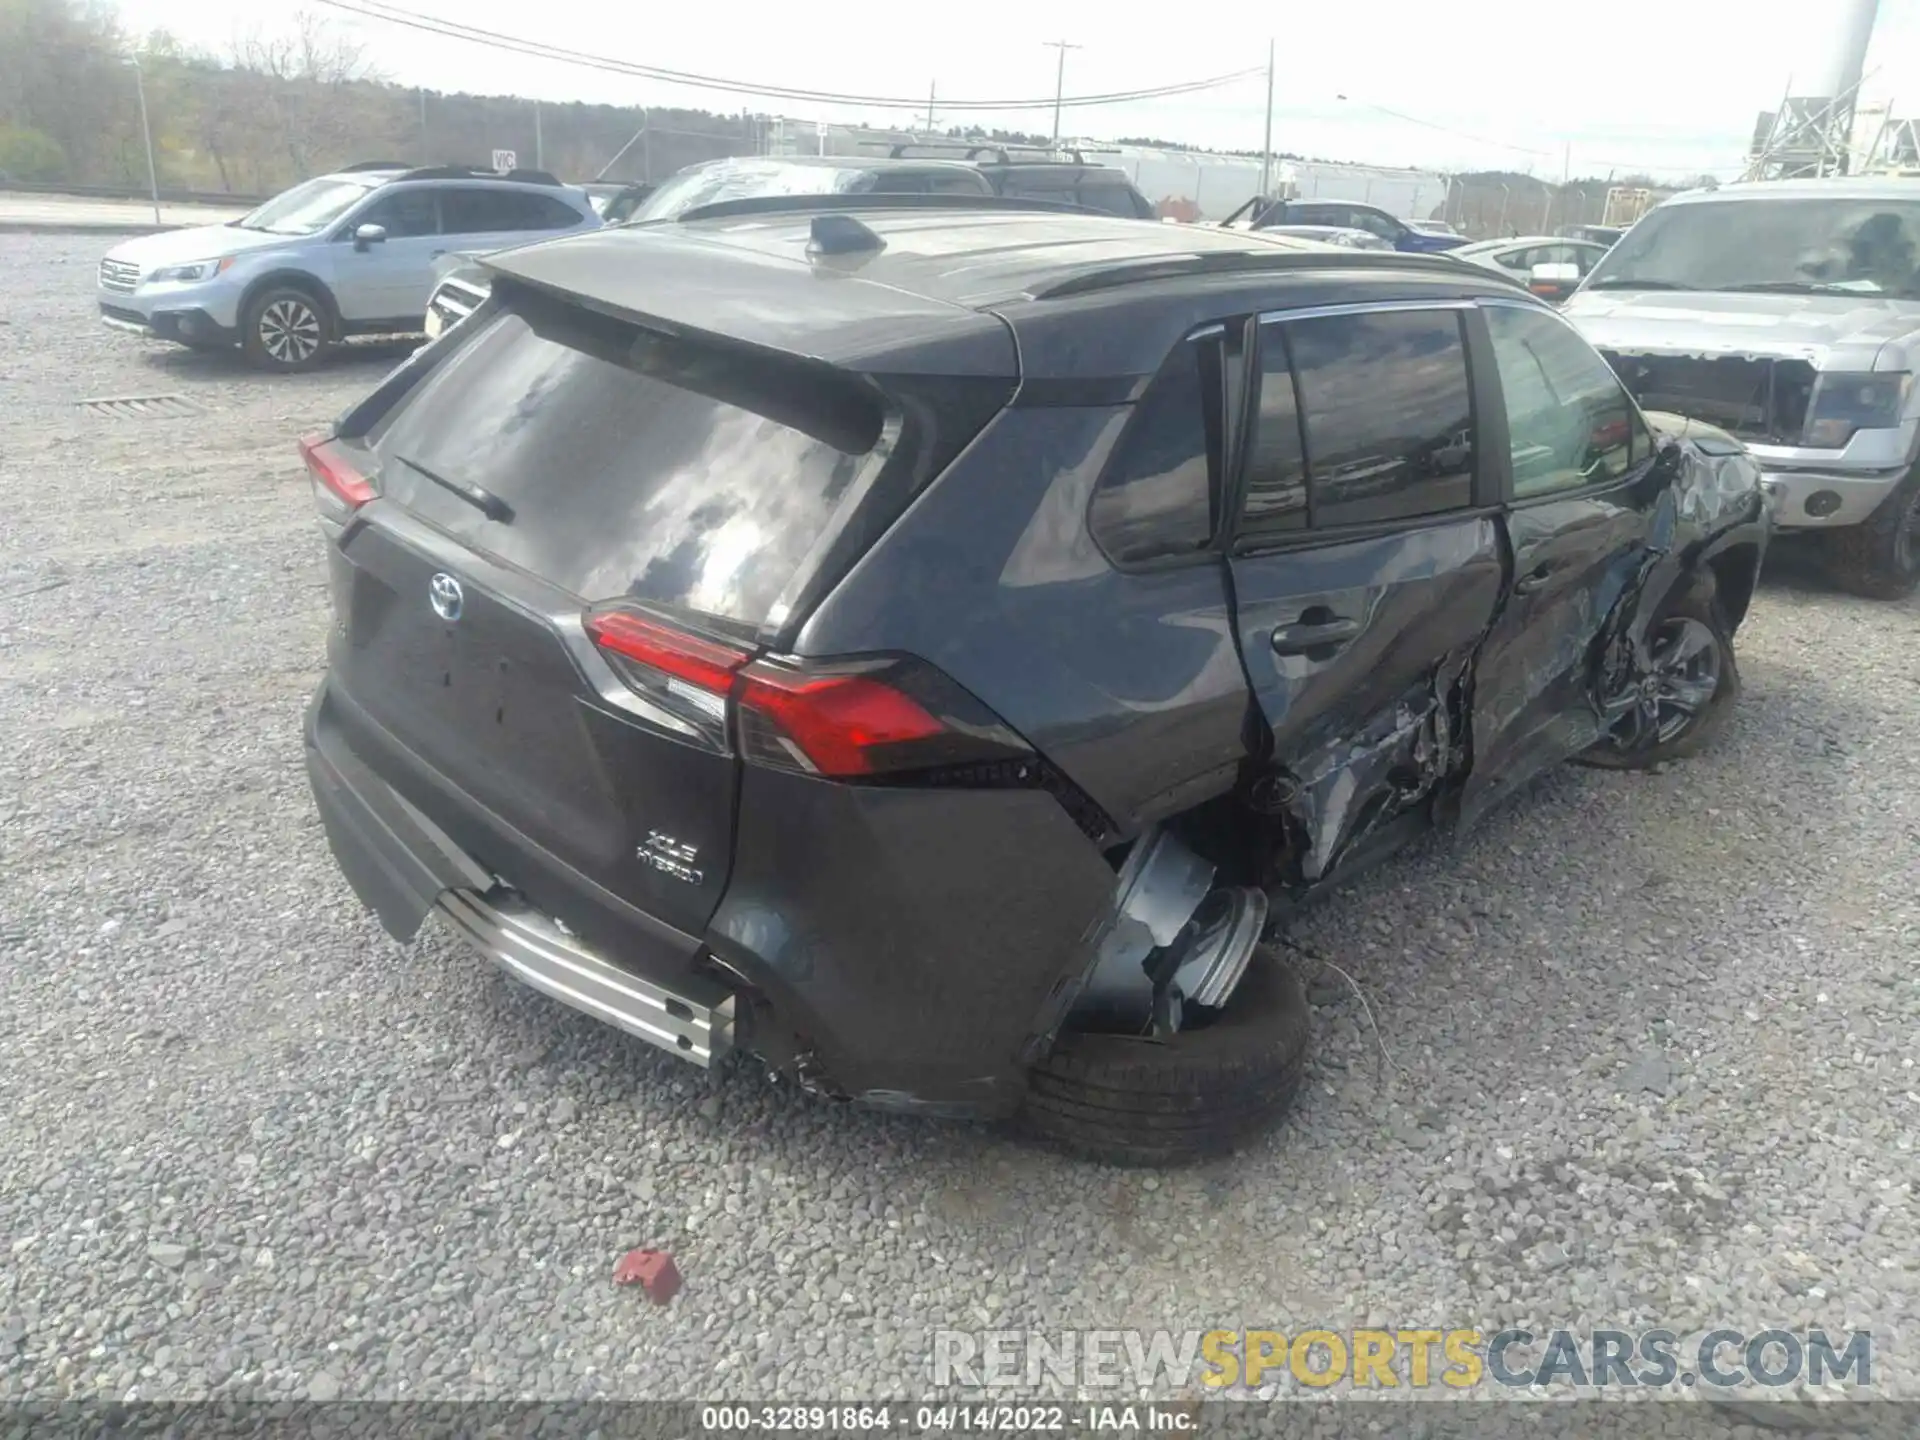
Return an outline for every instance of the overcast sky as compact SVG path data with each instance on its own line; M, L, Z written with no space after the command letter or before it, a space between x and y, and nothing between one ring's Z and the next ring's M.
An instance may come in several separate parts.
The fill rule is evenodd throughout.
M1067 95L1147 88L1265 65L1267 40L1279 18L1274 148L1352 161L1449 169L1506 167L1556 178L1640 169L1660 174L1736 173L1757 111L1772 108L1791 81L1822 69L1837 38L1807 15L1838 12L1848 0L1622 0L1576 9L1472 0L1357 0L1353 3L1092 4L1085 0L972 0L955 6L743 0L623 7L595 0L391 0L408 10L605 57L744 81L884 97L924 97L931 83L949 98L1051 97L1057 53L1042 42L1067 38ZM124 21L136 33L162 27L192 45L221 50L244 29L283 30L300 7L365 40L372 61L388 79L440 89L721 110L753 109L799 117L903 123L906 111L764 100L625 77L487 48L349 15L301 0L119 0ZM1149 134L1217 148L1259 148L1265 108L1265 76L1195 95L1067 111L1062 132L1097 138ZM1893 100L1900 113L1920 112L1920 0L1883 0L1862 96ZM970 114L935 110L941 125L971 121L1046 133L1049 111Z

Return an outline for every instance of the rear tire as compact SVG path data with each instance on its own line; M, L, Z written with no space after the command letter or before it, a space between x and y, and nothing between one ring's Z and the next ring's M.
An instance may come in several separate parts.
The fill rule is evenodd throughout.
M259 368L278 373L297 373L311 369L325 359L332 343L332 323L328 307L314 292L297 286L283 285L266 289L249 301L241 320L242 348L248 360Z
M1265 945L1257 947L1226 1006L1210 1024L1160 1040L1106 1034L1064 1033L1049 1056L1032 1069L1024 1117L1028 1129L1073 1154L1114 1164L1148 1166L1186 1163L1231 1151L1236 1144L1274 1126L1289 1109L1302 1078L1308 1047L1310 1012L1300 977Z
M1863 523L1824 532L1822 546L1829 576L1838 587L1865 598L1898 601L1920 588L1920 467L1916 467Z
M1710 576L1703 574L1690 589L1669 604L1648 629L1657 666L1687 645L1706 645L1712 652L1698 651L1699 664L1691 680L1695 687L1710 683L1710 692L1693 710L1690 718L1670 729L1659 723L1641 723L1628 738L1609 738L1580 756L1580 762L1603 768L1637 770L1692 756L1712 745L1730 722L1741 686L1729 625L1716 598ZM1669 684L1669 693L1678 693L1678 685ZM1661 712L1662 716L1677 714L1670 708Z

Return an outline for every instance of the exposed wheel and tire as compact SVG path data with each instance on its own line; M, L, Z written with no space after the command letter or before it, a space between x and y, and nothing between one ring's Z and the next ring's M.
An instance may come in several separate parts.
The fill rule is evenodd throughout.
M283 373L294 373L310 369L324 358L332 343L330 316L324 303L313 293L295 286L274 286L263 291L250 301L242 318L242 348L249 361L262 368Z
M1246 970L1222 1010L1208 1023L1161 1039L1079 1032L1062 1033L1052 1052L1032 1070L1024 1118L1030 1130L1066 1149L1090 1159L1130 1165L1172 1165L1220 1154L1279 1121L1290 1107L1305 1068L1310 1012L1300 977L1264 944L1254 950Z
M1695 754L1711 745L1729 722L1741 687L1729 626L1715 597L1710 579L1704 576L1699 583L1670 603L1648 629L1648 670L1605 706L1610 722L1609 737L1580 758L1587 764L1616 769L1642 769Z
M1894 600L1904 598L1920 587L1920 468L1916 468L1881 504L1865 522L1823 533L1822 544L1827 568L1833 582L1852 593L1873 599Z

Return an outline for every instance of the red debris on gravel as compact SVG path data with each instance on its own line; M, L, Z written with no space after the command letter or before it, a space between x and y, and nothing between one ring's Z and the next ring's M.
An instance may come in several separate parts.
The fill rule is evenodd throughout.
M614 1282L623 1285L640 1284L654 1304L665 1304L678 1292L682 1283L681 1276L671 1256L661 1251L639 1248L627 1253L616 1265L613 1276Z

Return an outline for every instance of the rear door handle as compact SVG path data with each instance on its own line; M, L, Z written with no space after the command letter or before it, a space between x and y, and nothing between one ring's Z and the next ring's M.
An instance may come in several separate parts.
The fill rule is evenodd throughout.
M1517 579L1515 586L1516 594L1532 594L1544 589L1552 579L1556 567L1544 564Z
M1334 618L1325 621L1305 622L1275 628L1269 642L1273 651L1281 655L1301 655L1316 650L1347 643L1361 634L1362 626L1356 619Z

